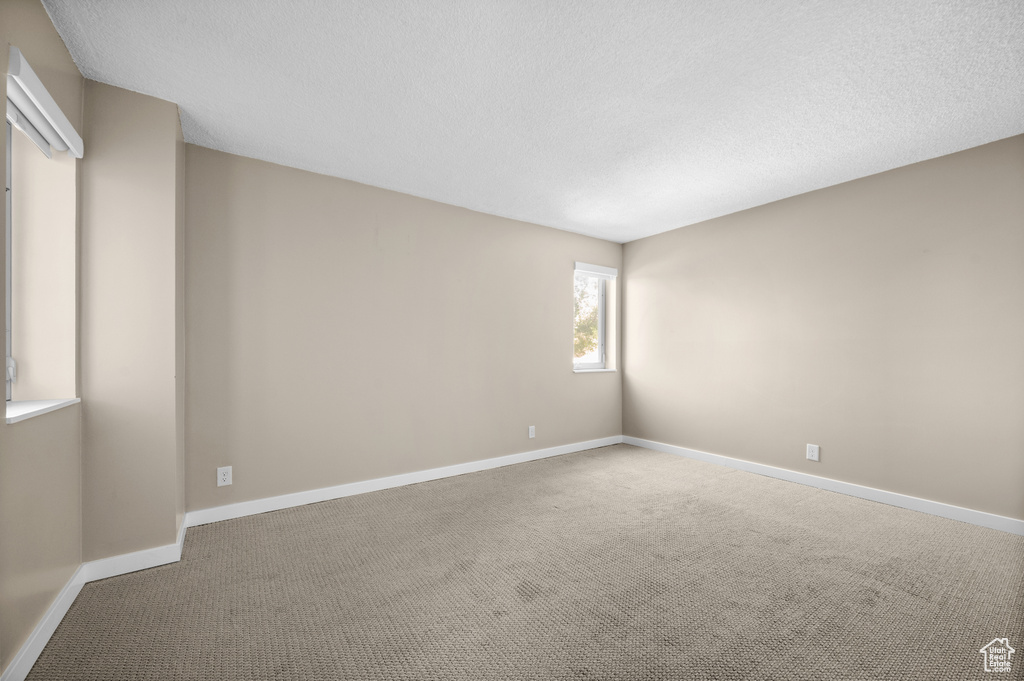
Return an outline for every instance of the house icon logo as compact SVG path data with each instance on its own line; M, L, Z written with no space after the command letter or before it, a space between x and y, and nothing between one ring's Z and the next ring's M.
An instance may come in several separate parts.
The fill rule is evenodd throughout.
M985 672L1004 672L1009 673L1011 670L1011 656L1016 650L1010 646L1008 638L996 638L978 651L984 655L984 668Z

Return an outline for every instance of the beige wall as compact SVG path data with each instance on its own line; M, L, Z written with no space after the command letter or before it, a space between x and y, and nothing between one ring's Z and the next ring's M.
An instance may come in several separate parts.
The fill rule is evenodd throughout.
M57 411L4 427L0 442L0 544L0 668L6 667L59 592L69 580L81 562L81 510L79 436L81 415L78 404Z
M10 425L0 418L0 669L5 669L49 605L74 572L81 560L80 447L81 410L75 406ZM0 71L6 74L9 44L19 48L75 128L81 131L81 105L83 80L41 5L34 0L5 0L0 3ZM0 239L0 317L4 314L5 299L4 242ZM6 101L6 79L0 79L0 101ZM6 154L4 135L0 137L0 154Z
M1023 135L626 244L624 250L624 430L626 434L1018 518L1024 518L1024 277L1024 139ZM821 463L805 460L805 443L821 445Z
M83 419L83 556L92 560L175 542L178 507L178 456L176 404L177 202L178 113L175 104L87 80L85 95L86 146L81 185L81 348Z
M13 235L12 289L13 293L12 345L13 355L18 363L18 381L13 385L12 396L16 401L76 397L77 330L76 325L77 267L77 160L57 151L48 159L26 135L15 129L12 135L12 215L15 228Z
M189 510L442 466L619 434L621 430L620 373L578 375L571 372L572 276L575 259L618 268L622 248L617 244L482 214L384 190L188 145L186 168L187 503ZM233 465L234 485L216 488L215 469ZM536 425L537 439L528 440L528 425Z

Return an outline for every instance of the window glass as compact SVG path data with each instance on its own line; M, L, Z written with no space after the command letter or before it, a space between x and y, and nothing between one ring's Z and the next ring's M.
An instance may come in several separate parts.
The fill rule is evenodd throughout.
M584 272L576 271L574 279L574 365L584 364L589 365L602 363L601 353L603 344L600 336L602 316L601 293L602 279Z

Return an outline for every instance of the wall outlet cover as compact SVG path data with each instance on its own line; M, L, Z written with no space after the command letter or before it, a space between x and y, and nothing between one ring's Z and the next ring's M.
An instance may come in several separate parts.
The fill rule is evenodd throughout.
M814 461L820 461L820 446L812 444L808 444L806 452L806 459Z
M217 468L217 486L224 486L232 484L232 466L227 466Z

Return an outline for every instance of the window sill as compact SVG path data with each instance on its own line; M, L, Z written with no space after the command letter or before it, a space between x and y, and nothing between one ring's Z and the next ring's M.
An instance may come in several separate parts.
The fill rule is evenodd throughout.
M81 402L80 398L69 398L65 399L45 400L15 401L7 401L6 406L6 423L11 424L60 409Z
M617 370L613 369L609 369L573 369L573 373L613 373Z

